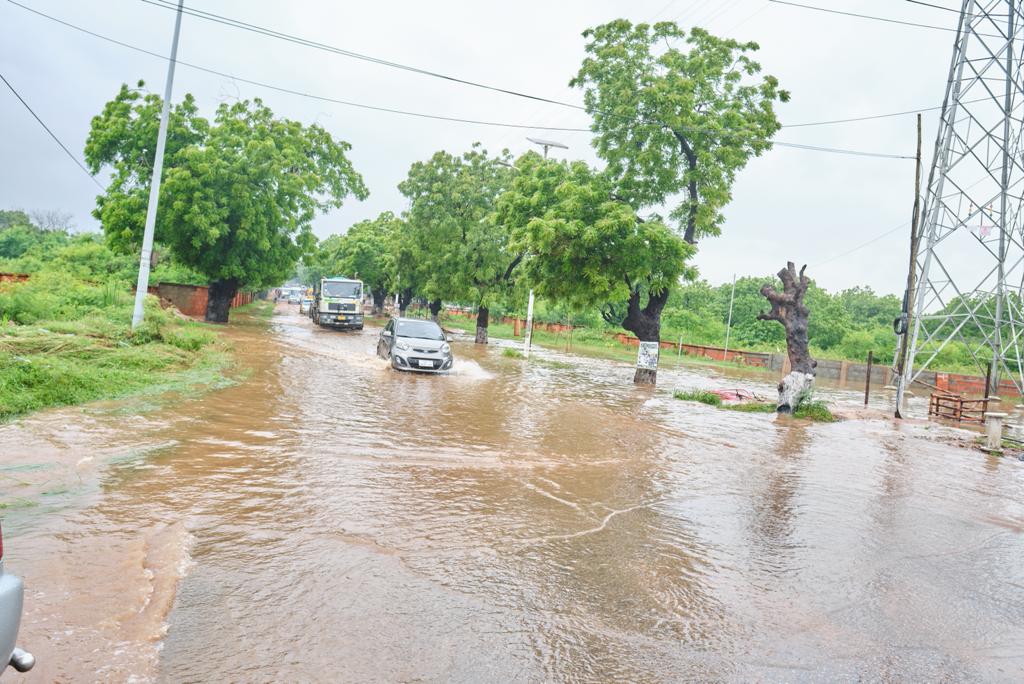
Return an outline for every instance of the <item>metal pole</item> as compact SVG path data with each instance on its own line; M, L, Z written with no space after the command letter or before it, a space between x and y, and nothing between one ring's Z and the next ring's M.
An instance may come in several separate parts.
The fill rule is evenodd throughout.
M1015 2L1011 0L1008 4L1009 8L1007 35L1006 74L1003 113L1003 148L1000 193L999 246L997 267L996 306L992 341L993 359L990 365L990 371L995 388L999 386L1003 356L1001 326L1003 317L1005 281L1006 240L1008 232L1013 227L1007 225L1007 217L1010 210L1008 196L1010 182L1009 176L1012 165L1017 162L1012 158L1010 147L1010 128L1013 106L1014 83L1011 76L1014 60L1014 40L1015 32L1014 21L1016 9Z
M532 289L529 292L528 306L524 344L524 354L527 359L529 357L532 339L533 318L534 300L534 293Z
M921 193L920 189L922 170L922 115L917 114L917 139L915 177L915 197L912 213L910 255L907 283L904 299L902 316L904 329L898 347L896 375L902 379L904 372L911 337L910 332L911 308L915 299L916 276L917 272L916 265L920 242L918 227L920 220L920 211ZM902 418L900 400L903 396L900 390L895 411L895 418ZM898 389L902 383L898 381Z
M144 321L144 302L148 289L150 268L162 172L164 154L171 102L173 82L180 31L182 12L184 0L179 0L177 10L160 123L159 128L146 217L132 322L133 331Z
M727 329L725 341L724 357L723 360L728 362L728 352L731 327L731 321L733 310L734 297L735 293L736 276L734 273L732 284L728 316Z
M681 360L682 335L680 335L678 343L677 360L677 369L680 364Z

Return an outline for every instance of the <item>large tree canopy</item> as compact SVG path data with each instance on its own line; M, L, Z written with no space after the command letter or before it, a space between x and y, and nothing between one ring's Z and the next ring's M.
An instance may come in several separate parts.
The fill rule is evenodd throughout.
M363 199L368 194L362 180L345 155L351 146L335 139L323 128L277 117L259 100L220 105L212 123L200 116L192 96L188 95L172 108L164 162L165 167L156 226L156 239L170 248L179 261L209 277L211 288L207 320L226 321L229 301L240 287L264 287L278 283L292 273L298 259L316 246L310 223L317 212L341 206L348 194ZM141 242L162 100L157 96L124 87L94 120L86 146L86 160L94 174L108 164L114 171L108 191L98 198L95 214L114 245L133 247Z
M781 128L774 111L775 101L788 101L789 95L771 75L759 79L760 65L748 56L759 48L756 43L718 38L696 27L688 35L673 22L634 25L623 18L585 31L587 56L571 85L583 88L586 109L592 115L597 153L608 163L608 171L616 180L614 193L637 209L662 204L681 194L682 200L673 208L670 216L681 224L686 241L694 244L700 236L719 234L723 217L721 211L731 198L731 188L736 172L744 167L749 159L770 148L770 138Z
M509 249L508 232L503 224L490 220L497 199L510 183L514 174L507 151L492 157L477 144L472 149L459 157L440 150L428 161L413 164L406 179L398 187L409 200L408 222L413 242L416 246L422 294L430 299L469 299L479 306L481 315L478 319L477 342L487 343L487 309L509 284L513 269L519 260Z
M525 172L515 178L511 189L499 200L497 216L514 231L514 250L526 254L523 265L527 279L543 297L566 302L575 307L602 306L606 319L635 332L643 340L658 340L660 313L670 290L686 271L685 263L694 250L659 219L642 220L630 205L614 197L615 182L606 174L597 172L582 162L565 163L528 160L520 160ZM644 310L651 314L649 321L640 319Z
M393 283L394 256L391 250L403 228L403 222L391 212L384 212L374 219L368 219L352 225L344 235L330 237L321 244L315 262L321 275L344 275L362 280L372 291L375 311L380 313L386 295Z

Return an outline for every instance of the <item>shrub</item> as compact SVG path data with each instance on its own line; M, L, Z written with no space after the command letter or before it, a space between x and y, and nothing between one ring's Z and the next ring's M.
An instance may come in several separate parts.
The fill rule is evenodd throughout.
M836 418L829 409L824 401L817 400L803 403L799 407L792 415L797 418L808 419L817 422L835 422Z

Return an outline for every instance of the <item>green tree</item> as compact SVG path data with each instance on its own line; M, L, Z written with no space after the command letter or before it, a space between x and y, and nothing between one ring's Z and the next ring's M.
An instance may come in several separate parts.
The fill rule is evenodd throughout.
M155 238L170 248L179 262L207 276L210 284L207 321L226 322L232 297L242 287L260 288L276 284L292 274L300 257L311 252L316 242L310 224L316 213L341 206L348 194L363 199L369 193L346 156L349 144L335 140L323 128L276 117L259 99L220 105L212 123L201 117L191 94L171 108ZM107 192L99 197L94 213L114 246L133 249L141 242L162 99L124 86L93 120L85 151L86 161L94 174L109 165L114 173Z
M0 231L16 226L32 227L32 223L28 215L23 210L0 210Z
M565 302L574 308L601 307L603 319L632 331L642 340L660 339L660 314L670 290L686 270L685 262L694 249L658 219L641 219L630 205L614 197L614 180L580 162L567 163L543 162L534 165L533 172L516 176L511 189L499 201L498 218L513 230L515 248L527 255L523 262L526 277L543 297ZM637 382L653 383L657 372L637 369ZM658 316L650 315L656 307Z
M398 189L411 201L407 218L418 260L420 294L432 300L432 312L444 300L471 300L478 308L476 343L487 344L489 309L510 287L515 269L522 257L510 249L507 225L492 218L497 199L509 185L515 172L509 167L511 158L507 151L492 157L477 143L470 150L458 157L440 150L427 162L415 162Z
M759 49L757 43L718 38L697 27L688 35L673 22L634 25L622 18L586 31L588 55L571 85L583 88L585 106L593 118L596 149L616 181L616 193L637 208L662 204L678 193L683 197L670 216L683 224L685 240L693 244L702 235L718 235L723 218L721 210L731 200L731 188L736 174L751 158L771 148L771 138L781 127L774 112L775 101L789 101L789 92L780 89L776 77L757 78L761 66L748 55ZM685 40L688 50L680 49L679 43Z
M571 85L584 89L584 105L593 118L594 143L598 154L607 164L607 172L614 181L611 194L639 211L664 204L679 195L682 199L670 211L669 218L677 223L686 242L694 245L700 237L720 234L723 207L730 201L735 174L753 157L769 149L771 137L780 129L773 105L790 97L773 76L758 77L761 66L748 55L758 49L757 44L718 38L696 27L688 35L673 22L637 25L620 18L584 32L587 55ZM650 292L646 304L631 304L622 325L638 334L652 335L660 331L660 317L668 293ZM639 373L636 381L654 380Z
M361 279L370 289L374 304L374 310L377 314L382 311L385 297L392 282L391 271L392 257L389 251L394 243L393 235L402 230L402 221L391 212L383 212L377 218L356 223L339 239L332 257L334 272Z

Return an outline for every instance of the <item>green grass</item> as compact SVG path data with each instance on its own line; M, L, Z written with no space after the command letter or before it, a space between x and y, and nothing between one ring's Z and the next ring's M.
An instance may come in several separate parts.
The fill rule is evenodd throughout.
M524 354L520 351L516 349L507 347L502 350L502 354L504 357L518 359L525 359Z
M34 277L33 289L0 289L0 308L9 315L8 322L0 326L0 422L41 409L166 390L185 390L219 378L229 359L215 332L204 324L181 319L161 309L155 298L147 298L145 322L134 332L130 329L131 297L114 295L110 284L96 286L78 282L71 284L71 290L46 289ZM46 313L64 315L53 319L44 318ZM69 299L77 299L73 307L68 304ZM43 314L29 316L25 312Z
M730 405L723 405L722 408L733 411L749 413L775 413L777 408L774 403L760 402L744 402Z
M722 407L722 399L718 395L711 392L696 390L692 390L687 392L677 391L673 393L673 397L678 400L699 402L705 404L716 407Z
M247 314L259 319L269 319L273 314L275 307L274 301L268 300L264 300L256 299L248 304L232 309L230 313L233 315L237 313L242 313Z
M818 422L834 422L837 420L823 400L804 402L792 415L796 418L806 419Z

